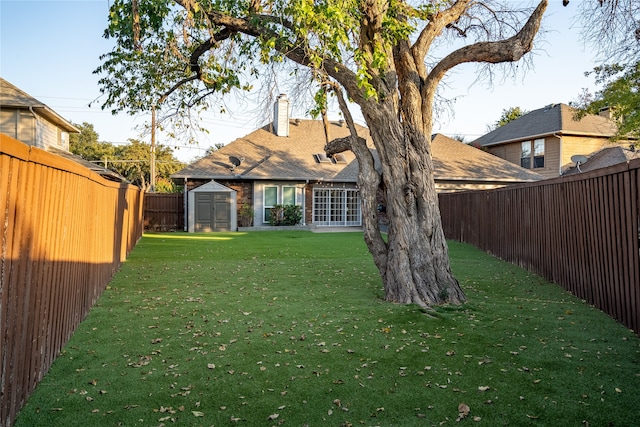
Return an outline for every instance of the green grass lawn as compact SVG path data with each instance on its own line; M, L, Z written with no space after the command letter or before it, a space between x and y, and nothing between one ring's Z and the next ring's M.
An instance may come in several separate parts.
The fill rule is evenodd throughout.
M599 311L536 276L487 255L465 244L450 243L451 265L469 300L465 305L440 307L429 317L417 307L384 303L381 281L360 233L257 232L214 234L146 234L63 351L19 415L15 426L347 426L479 425L490 426L631 426L640 424L640 338Z

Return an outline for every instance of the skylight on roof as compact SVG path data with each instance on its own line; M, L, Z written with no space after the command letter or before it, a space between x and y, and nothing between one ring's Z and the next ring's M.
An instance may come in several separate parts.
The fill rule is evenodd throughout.
M342 154L334 154L332 157L334 163L339 164L346 164L347 162L346 157Z
M313 154L313 156L316 162L319 163L332 163L331 159L324 153L315 153L317 154Z

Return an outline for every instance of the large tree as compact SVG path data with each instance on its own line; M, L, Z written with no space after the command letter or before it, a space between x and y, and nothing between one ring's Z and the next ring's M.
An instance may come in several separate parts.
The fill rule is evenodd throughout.
M150 186L150 145L131 138L126 144L116 146L108 142L99 142L99 136L92 124L85 122L80 125L74 125L80 129L80 134L70 134L70 151L86 160L100 164L118 173L134 184L147 191ZM175 192L175 186L171 184L170 175L181 169L184 165L175 158L170 147L159 145L156 149L156 160L157 174L156 178L161 184L162 192Z
M80 156L84 159L90 161L103 161L109 158L113 158L115 154L115 146L106 142L100 142L98 133L95 130L93 125L84 121L81 125L75 124L75 125L80 131L80 133L73 133L69 135L70 149L72 153Z
M582 37L597 53L602 64L587 73L595 76L595 83L603 88L593 94L585 91L575 105L580 109L579 115L598 113L602 108L609 108L613 118L619 123L617 138L640 138L640 0L587 0L578 4L579 13L583 26Z
M528 113L528 111L522 109L518 106L514 107L511 107L507 109L503 109L502 113L500 117L492 126L488 126L489 132L496 129L507 124L508 123L517 119Z
M431 158L431 136L437 87L448 71L463 63L497 64L518 61L531 49L548 1L544 0L528 11L509 10L509 2L469 0L414 1L389 0L113 0L106 36L117 40L114 49L103 57L101 86L108 95L104 107L133 112L147 110L162 97L165 110L214 104L212 95L250 87L254 77L267 74L263 65L292 64L289 75L306 77L318 85L316 100L323 111L329 93L334 95L353 133L350 138L330 141L325 151L330 154L349 149L355 153L359 166L359 183L363 204L364 237L383 280L387 300L402 303L414 303L424 307L442 303L461 303L466 297L450 270L447 246L441 224ZM376 170L372 153L355 130L344 94L357 105L368 126L382 169ZM390 223L386 241L378 228L376 193L382 187ZM454 46L443 53L445 46Z
M596 78L596 84L604 86L594 94L587 91L583 92L576 104L578 108L578 118L588 113L593 114L599 114L602 110L609 109L610 115L618 124L617 134L613 137L617 140L630 139L640 140L640 62L624 66L619 64L598 66L591 72L585 74L594 74Z
M599 59L604 63L613 63L632 66L640 61L640 2L636 0L584 0L576 3L580 20L582 24L582 36L585 41L599 53Z
M127 144L117 146L115 150L115 159L112 160L112 167L131 182L146 191L150 189L151 184L150 155L151 149L150 144L134 139L130 139ZM167 181L171 175L184 167L184 164L178 161L173 155L173 151L170 147L159 145L155 147L156 176L156 180L163 180L161 188L167 190Z

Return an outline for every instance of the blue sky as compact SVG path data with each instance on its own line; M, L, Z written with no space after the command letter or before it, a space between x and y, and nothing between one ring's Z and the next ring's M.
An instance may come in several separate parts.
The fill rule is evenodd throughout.
M141 126L150 120L148 116L133 117L123 113L116 116L101 110L98 103L88 104L99 97L98 77L91 72L100 64L99 56L110 50L111 42L101 37L107 22L109 0L18 0L0 0L0 75L10 82L55 110L69 121L76 123L88 122L93 124L102 141L122 143L131 138L147 140L149 136L141 136ZM448 77L444 97L455 98L453 117L439 117L433 130L449 136L464 135L469 142L487 132L487 125L497 121L503 110L516 105L528 111L553 103L567 103L576 99L583 88L593 89L593 79L583 75L594 67L594 55L585 49L578 36L580 28L574 24L574 16L579 0L573 0L567 8L562 7L561 0L551 0L543 24L547 31L544 41L537 44L532 70L514 76L496 77L492 87L475 82L475 66L467 65L453 71ZM176 148L175 154L180 160L188 161L216 143L227 143L250 132L263 123L251 115L238 113L231 116L207 114L203 122L212 132L200 140L199 146L186 148L180 142L168 143L160 137L158 142Z

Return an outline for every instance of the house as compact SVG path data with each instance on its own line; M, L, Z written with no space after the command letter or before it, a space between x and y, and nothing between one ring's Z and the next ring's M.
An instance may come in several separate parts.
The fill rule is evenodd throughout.
M210 155L195 162L171 176L185 188L185 215L188 232L236 230L238 226L268 227L272 209L277 205L297 205L302 208L302 225L315 227L330 226L337 227L362 226L360 195L357 184L358 166L354 155L350 150L330 158L325 155L325 132L322 120L290 119L288 115L288 99L281 95L276 102L273 122L241 138L235 140ZM542 176L479 150L441 135L435 135L432 148L437 192L495 188L515 183L541 180ZM329 139L349 136L349 130L342 120L329 123ZM357 125L357 132L373 146L367 129Z
M126 180L120 175L71 153L69 145L69 133L80 133L80 130L49 107L4 79L0 77L0 132L5 134L28 145L36 147L76 162L108 179L121 182Z
M604 115L588 115L580 119L575 119L575 110L567 104L552 104L528 113L492 131L472 142L473 145L479 146L491 153L510 162L532 170L548 178L557 177L576 164L570 159L576 155L588 155L612 144L610 138L615 135L617 128L616 123Z
M47 150L51 147L69 152L69 134L81 132L75 126L63 118L53 110L43 103L32 97L4 79L0 77L0 132L8 135L26 144Z

